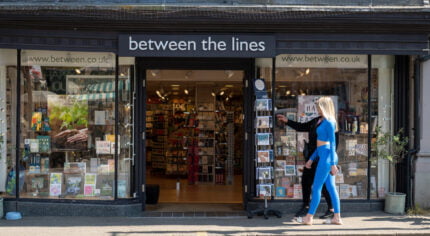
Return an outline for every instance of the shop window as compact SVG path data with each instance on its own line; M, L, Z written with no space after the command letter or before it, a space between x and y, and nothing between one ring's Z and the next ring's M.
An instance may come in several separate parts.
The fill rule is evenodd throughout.
M16 141L15 137L16 131L16 121L18 120L16 116L16 100L14 96L17 87L16 80L16 72L17 50L0 49L0 197L7 198L15 198L16 194L16 168L15 170L16 156L15 145ZM19 183L22 185L23 181Z
M368 119L368 62L367 55L279 55L277 59L275 92L274 105L276 114L282 114L290 120L301 123L306 123L317 117L318 113L315 104L316 100L322 96L329 96L333 99L337 115L338 135L337 153L339 158L340 173L336 177L336 185L341 199L367 199L368 192L368 133L373 131L377 124L377 114L373 113L378 106L377 99L371 99L371 120ZM278 123L275 126L275 139L274 143L275 157L274 163L276 199L302 199L303 193L309 190L302 189L302 179L308 177L312 183L312 177L304 176L305 156L314 149L316 144L309 143L309 132ZM378 80L373 76L371 81L372 87L372 98L377 96ZM371 194L377 194L376 177L371 175ZM373 173L376 166L372 166L371 174Z
M115 55L110 53L92 53L49 51L39 51L23 50L21 56L21 103L20 166L23 170L24 176L23 186L20 186L20 198L78 199L114 199L115 179L115 95ZM126 86L126 80L119 80L119 86Z

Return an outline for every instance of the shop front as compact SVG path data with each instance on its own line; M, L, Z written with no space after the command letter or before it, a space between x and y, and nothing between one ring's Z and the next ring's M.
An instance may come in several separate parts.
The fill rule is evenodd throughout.
M408 92L408 88L399 86L413 75L401 69L409 66L427 39L418 34L403 38L398 35L382 35L380 41L392 42L382 51L378 43L371 40L377 36L364 35L355 41L349 41L347 47L342 43L351 39L351 35L314 35L311 42L308 34L237 34L231 33L197 34L129 34L113 33L104 36L106 41L117 40L118 45L103 49L100 45L88 48L65 44L56 49L27 44L22 50L19 44L10 43L8 49L0 49L0 151L0 191L8 209L36 215L136 215L153 210L164 204L234 204L241 209L260 208L264 197L287 213L299 208L303 193L300 184L303 171L305 146L309 135L278 123L275 114L282 114L292 121L305 122L317 116L314 101L322 96L331 96L335 103L339 130L338 152L340 171L335 180L341 200L352 211L382 209L384 196L389 191L393 191L393 175L388 162L375 156L373 144L377 127L384 131L391 131L403 127L398 118L405 111L396 100L399 91ZM413 43L418 44L406 52L399 49ZM411 97L407 104L414 104ZM59 32L58 38L66 37Z

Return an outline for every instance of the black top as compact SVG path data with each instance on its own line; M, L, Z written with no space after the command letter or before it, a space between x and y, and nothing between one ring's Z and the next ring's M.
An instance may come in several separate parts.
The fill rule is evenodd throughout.
M287 123L286 124L295 130L299 132L308 132L308 138L309 142L308 147L308 151L304 157L306 162L310 159L309 158L316 149L317 147L317 135L316 130L319 125L318 120L322 117L320 116L317 117L307 122L303 123L296 122L289 119ZM336 148L337 150L338 142L338 134L336 131L335 135L336 141Z

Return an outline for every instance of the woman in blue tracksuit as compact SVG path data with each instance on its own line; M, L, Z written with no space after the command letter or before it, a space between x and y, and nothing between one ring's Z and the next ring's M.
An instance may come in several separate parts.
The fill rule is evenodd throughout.
M319 159L314 179L312 191L312 198L308 214L302 218L300 217L296 220L300 223L310 225L313 223L313 217L320 202L321 196L321 190L324 184L328 191L332 200L332 204L334 208L334 217L326 221L327 223L338 224L343 224L340 215L340 202L335 183L335 176L338 171L337 165L338 161L338 157L336 151L335 133L337 129L334 104L330 97L321 97L316 103L319 114L325 118L323 120L317 129L317 148L305 165L306 168L311 168L312 163L318 155Z

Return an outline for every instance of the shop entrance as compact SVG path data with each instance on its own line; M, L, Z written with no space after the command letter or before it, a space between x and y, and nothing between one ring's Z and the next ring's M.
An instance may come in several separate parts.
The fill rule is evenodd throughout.
M146 131L147 135L146 152L146 179L147 185L156 184L160 186L159 202L166 203L242 203L243 135L243 96L242 87L244 75L243 71L235 70L168 70L151 69L146 72Z
M145 140L143 150L144 156L144 181L148 188L159 188L158 204L180 203L185 204L244 204L244 151L245 139L244 120L245 96L246 90L244 86L247 73L246 69L224 67L220 68L193 66L189 67L174 65L170 67L166 64L156 66L147 66L140 75L144 75L144 106ZM149 191L146 195L146 203L150 204L153 196L148 196Z

